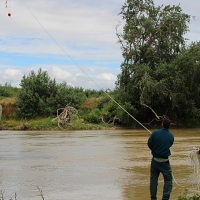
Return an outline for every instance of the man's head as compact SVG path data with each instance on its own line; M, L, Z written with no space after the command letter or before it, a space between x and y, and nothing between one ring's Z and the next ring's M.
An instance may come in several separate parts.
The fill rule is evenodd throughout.
M162 120L162 124L163 128L169 129L170 124L170 120L169 120L165 118Z

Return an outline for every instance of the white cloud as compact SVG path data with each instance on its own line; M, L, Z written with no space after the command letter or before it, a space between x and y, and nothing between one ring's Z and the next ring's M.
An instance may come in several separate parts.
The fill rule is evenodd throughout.
M4 74L7 76L9 76L13 78L14 77L21 75L21 74L20 70L8 68L8 69L5 70Z
M109 81L116 81L116 75L109 73L104 73L97 75L97 78L102 79Z
M64 81L66 79L70 79L73 75L67 71L62 69L58 67L52 67L52 71L50 73L51 76L53 77L57 80L63 80Z
M19 76L21 81L22 76L23 76L22 72L18 69L12 68L7 68L0 66L1 70L0 68L0 85L4 85L6 83L11 83L11 85L13 85L18 86L19 82Z

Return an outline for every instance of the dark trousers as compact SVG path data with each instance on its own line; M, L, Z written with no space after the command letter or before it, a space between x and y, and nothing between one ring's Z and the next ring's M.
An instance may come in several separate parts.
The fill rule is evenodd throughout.
M157 200L157 194L158 178L160 173L162 173L164 180L163 195L162 200L169 200L172 189L172 172L171 168L170 163L169 161L165 162L158 162L153 159L152 159L151 163L151 167L150 172L151 172L150 179L150 190L151 200Z

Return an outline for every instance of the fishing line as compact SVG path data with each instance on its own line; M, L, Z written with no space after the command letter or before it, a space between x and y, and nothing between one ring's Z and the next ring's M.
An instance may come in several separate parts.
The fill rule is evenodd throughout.
M33 13L27 6L24 2L23 0L20 1L24 4L24 5L34 18L39 24L43 29L56 44L67 56L84 74L99 88L101 89L99 85L82 69L72 58L61 46L53 37L45 28L36 17ZM103 90L104 93L114 102L125 112L133 119L145 129L150 133L151 133L151 131L141 123L126 110L115 100L106 92Z

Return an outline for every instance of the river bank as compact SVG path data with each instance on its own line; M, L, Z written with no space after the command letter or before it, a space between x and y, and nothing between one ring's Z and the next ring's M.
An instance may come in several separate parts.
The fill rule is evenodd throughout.
M39 119L25 120L5 120L0 123L0 130L29 130L46 131L50 131L69 130L100 130L119 129L128 129L128 128L117 126L119 125L107 124L108 123L93 124L84 122L84 120L80 119L76 119L72 120L72 122L66 126L64 126L60 124L57 123L59 122L53 122L51 118L37 118Z

